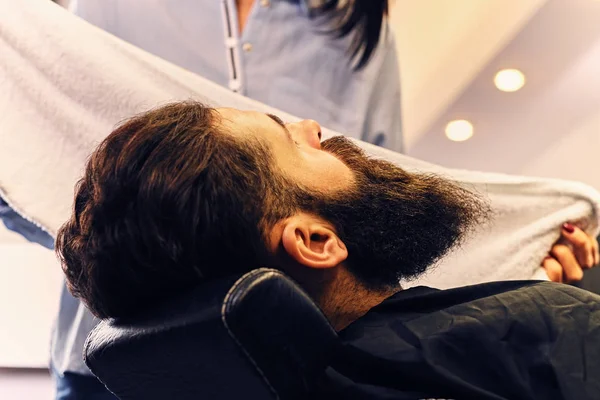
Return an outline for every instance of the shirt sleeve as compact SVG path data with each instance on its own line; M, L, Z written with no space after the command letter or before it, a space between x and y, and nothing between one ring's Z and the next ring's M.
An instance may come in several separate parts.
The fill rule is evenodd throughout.
M384 58L375 80L372 93L370 98L366 117L361 140L399 152L403 152L402 118L401 107L401 98L400 79L397 55L394 40L390 37L385 42L385 46L378 51L384 51ZM393 35L388 30L387 35Z
M39 244L49 249L53 249L54 245L54 238L40 228L24 218L16 212L0 197L0 219L4 224L7 229L19 234L29 241L35 243Z
M71 0L68 9L74 14L80 17L90 23L110 33L117 35L116 29L117 25L116 10L114 0Z

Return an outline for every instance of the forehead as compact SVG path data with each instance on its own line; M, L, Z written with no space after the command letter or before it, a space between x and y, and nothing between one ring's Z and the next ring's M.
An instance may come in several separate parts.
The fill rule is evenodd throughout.
M218 118L217 123L223 127L225 132L239 139L254 139L271 148L272 152L287 152L286 143L287 136L286 129L281 126L277 122L267 115L263 113L254 111L246 111L229 108L220 108L215 110L218 114Z
M231 126L247 127L250 125L254 125L261 124L266 116L265 114L259 112L253 111L240 110L232 108L217 108L215 110L219 117L220 123Z

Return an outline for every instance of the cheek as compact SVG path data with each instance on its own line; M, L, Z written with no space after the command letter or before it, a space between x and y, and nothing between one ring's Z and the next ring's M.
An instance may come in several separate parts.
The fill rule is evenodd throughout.
M349 168L342 162L333 156L320 150L317 154L308 154L304 159L306 165L304 177L308 182L309 186L324 192L329 192L347 189L352 185L353 179L353 175Z

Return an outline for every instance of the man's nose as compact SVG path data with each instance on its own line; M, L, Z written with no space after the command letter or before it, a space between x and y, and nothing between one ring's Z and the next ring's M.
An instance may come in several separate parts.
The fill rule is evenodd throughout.
M320 142L321 138L321 127L316 121L312 120L303 120L296 123L289 124L288 128L294 137L294 140L302 144L304 144L317 149L321 148Z

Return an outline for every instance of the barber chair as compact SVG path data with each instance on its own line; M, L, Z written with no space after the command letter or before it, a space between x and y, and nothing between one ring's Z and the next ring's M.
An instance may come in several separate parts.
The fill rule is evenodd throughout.
M319 309L303 290L281 272L270 269L258 269L241 276L208 283L163 304L144 315L138 315L134 318L102 321L89 335L84 352L85 362L93 373L121 400L186 399L312 399L320 397L317 393L324 379L329 357L338 344L337 334Z

